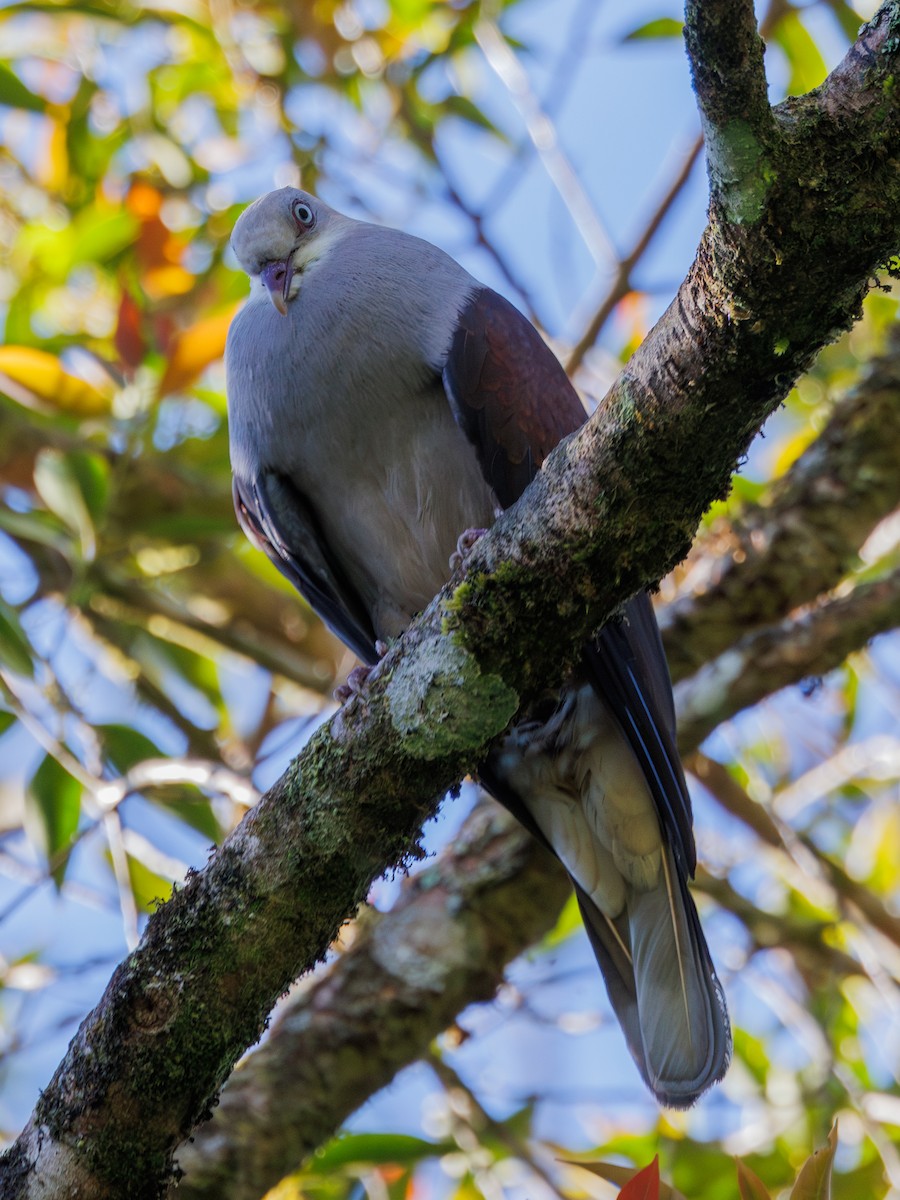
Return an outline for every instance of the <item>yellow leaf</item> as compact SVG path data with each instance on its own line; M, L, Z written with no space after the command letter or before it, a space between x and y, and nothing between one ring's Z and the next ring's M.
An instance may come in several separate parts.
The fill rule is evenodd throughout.
M829 1133L826 1146L814 1152L803 1165L790 1195L790 1200L831 1200L831 1175L833 1162L837 1147L837 1120Z
M0 383L3 377L37 399L58 409L80 416L88 416L109 412L112 397L86 381L67 372L60 361L55 355L30 347L10 345L0 347ZM14 390L13 397L21 402L28 402Z
M37 164L35 173L38 181L44 188L52 192L61 191L67 180L69 165L67 142L67 111L58 109L59 118L51 123L49 136L46 141L43 154Z
M141 280L144 292L153 301L186 294L196 285L196 277L180 265L172 264L164 264L144 271Z
M166 368L159 386L159 395L162 396L181 389L194 381L207 366L221 358L224 352L227 331L240 304L230 307L222 312L198 322L184 331L175 338Z

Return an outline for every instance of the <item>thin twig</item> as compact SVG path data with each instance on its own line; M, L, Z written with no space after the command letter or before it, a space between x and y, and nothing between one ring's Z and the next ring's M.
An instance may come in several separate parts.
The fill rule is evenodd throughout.
M573 219L575 226L596 265L605 271L616 258L613 244L575 170L561 146L555 125L533 91L527 73L493 21L481 19L475 26L474 35L487 63L505 86L524 123L546 172Z
M562 1194L558 1184L535 1156L525 1141L519 1137L506 1125L495 1120L483 1107L473 1092L458 1074L434 1048L430 1048L424 1058L446 1090L457 1090L463 1094L477 1122L475 1129L476 1135L485 1129L495 1139L521 1161L561 1200Z
M632 289L631 277L636 266L642 258L676 200L684 188L703 147L703 139L700 135L694 142L661 201L629 253L618 262L613 282L570 354L565 364L566 372L572 376L618 304Z
M818 881L829 886L840 908L843 902L849 902L862 913L869 924L892 943L900 948L900 919L890 913L874 893L848 876L840 866L827 857L807 839L798 837L768 809L755 802L725 767L697 751L684 763L723 808L749 828L771 848L789 857L808 875L813 861ZM790 841L799 842L804 852L803 861L798 862L796 850L791 848Z

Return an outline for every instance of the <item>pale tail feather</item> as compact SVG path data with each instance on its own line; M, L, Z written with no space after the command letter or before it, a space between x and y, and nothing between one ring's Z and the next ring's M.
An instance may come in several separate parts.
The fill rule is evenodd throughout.
M626 913L615 921L616 933L610 931L610 922L576 884L581 911L613 1006L641 1075L662 1104L677 1108L690 1107L704 1091L724 1075L731 1057L731 1034L722 988L717 978L692 899L671 863L670 879L674 885L671 897L664 878L652 892L629 891ZM622 951L626 942L630 953Z

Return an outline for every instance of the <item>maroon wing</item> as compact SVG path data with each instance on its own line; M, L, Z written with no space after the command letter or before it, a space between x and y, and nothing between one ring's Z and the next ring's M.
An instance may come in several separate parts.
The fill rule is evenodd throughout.
M583 423L587 414L560 364L533 326L505 299L488 288L479 289L461 311L443 372L444 386L458 423L474 446L485 476L503 508L513 505L552 449Z
M443 370L444 385L457 421L474 446L484 474L502 506L509 507L517 500L552 449L586 420L585 411L563 368L532 325L508 302L488 288L477 290L461 311ZM584 666L595 690L606 703L639 760L676 859L685 874L693 875L695 860L691 806L677 749L668 669L648 596L640 594L626 605L621 620L610 622L585 649Z

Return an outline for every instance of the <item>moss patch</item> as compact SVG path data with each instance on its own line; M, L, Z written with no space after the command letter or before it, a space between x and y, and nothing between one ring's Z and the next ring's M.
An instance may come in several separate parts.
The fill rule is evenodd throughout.
M519 696L499 676L481 673L475 658L450 638L434 636L422 646L415 662L407 661L399 665L389 683L386 691L393 729L402 737L409 752L421 759L434 760L467 750L476 750L489 738L502 731L517 710ZM467 704L459 711L457 692L465 691Z
M738 224L754 223L759 220L763 213L769 188L775 178L774 168L748 122L736 118L720 128L708 127L706 132L713 191L717 192L728 220Z

